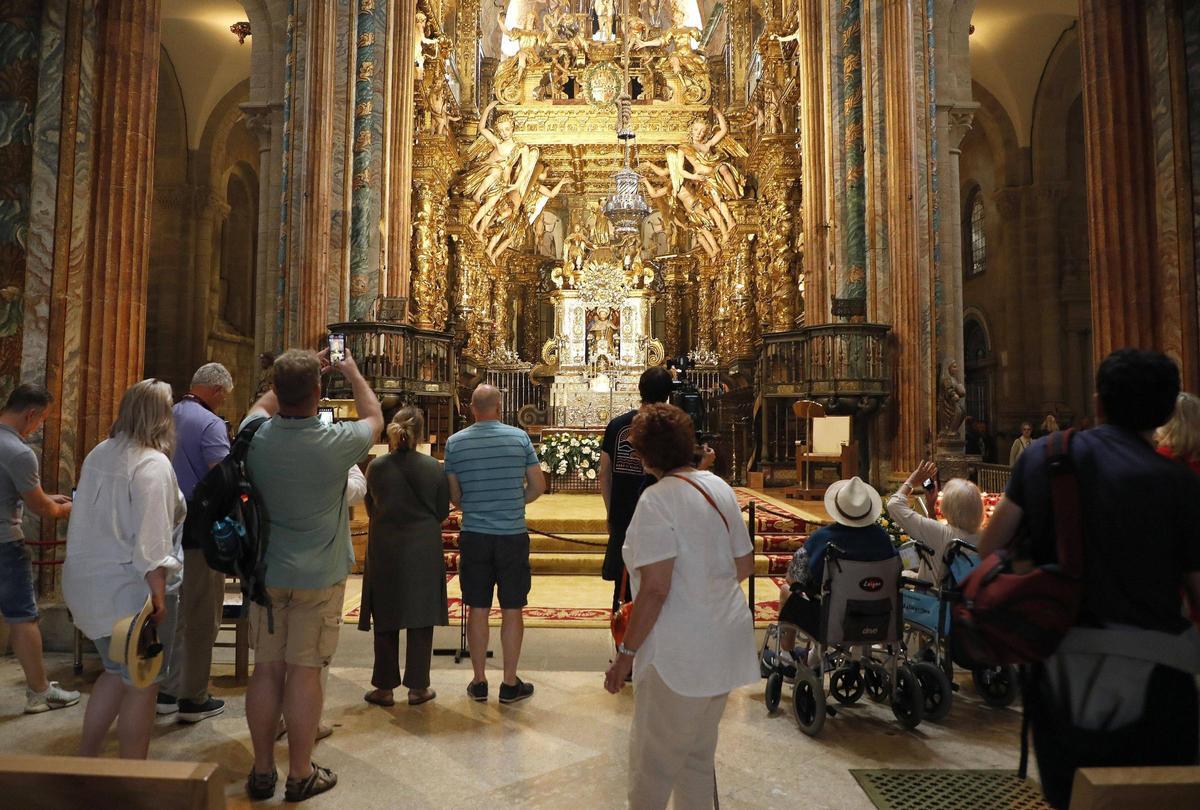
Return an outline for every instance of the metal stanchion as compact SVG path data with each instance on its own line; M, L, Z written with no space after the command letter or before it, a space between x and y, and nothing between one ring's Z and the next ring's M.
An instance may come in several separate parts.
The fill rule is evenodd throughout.
M459 645L455 648L435 648L432 653L435 656L453 656L455 665L461 663L463 659L469 658L469 649L467 643L467 607L464 601L460 601L460 616L461 620ZM489 649L486 654L486 658L491 658L495 655Z
M749 533L752 546L752 569L749 578L748 592L749 606L752 616L752 620L755 615L755 579L756 575L754 563L756 560L756 554L754 547L756 536L756 514L755 501L751 500L749 504L749 509L748 513L749 521Z

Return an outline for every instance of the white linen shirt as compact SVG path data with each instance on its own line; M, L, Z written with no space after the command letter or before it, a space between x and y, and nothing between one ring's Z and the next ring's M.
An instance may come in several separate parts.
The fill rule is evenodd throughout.
M183 565L180 528L186 514L186 506L170 460L163 454L119 436L103 441L86 456L75 495L69 526L63 576L63 596L77 627L90 639L111 636L113 623L140 610L150 592L144 575L160 566L168 570L168 591L177 588Z
M674 558L670 588L656 623L636 653L634 665L634 686L642 681L651 665L671 691L686 697L713 697L759 680L752 615L738 580L734 560L754 550L733 490L721 479L707 471L683 474L706 490L723 514L729 530L702 495L688 483L669 476L646 489L640 497L623 546L623 557L630 574L636 614L641 577L639 567Z

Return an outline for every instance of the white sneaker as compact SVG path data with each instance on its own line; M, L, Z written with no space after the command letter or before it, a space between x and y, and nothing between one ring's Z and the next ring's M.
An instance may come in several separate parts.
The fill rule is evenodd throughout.
M27 698L25 709L25 713L29 714L45 712L54 709L64 708L77 704L80 699L80 692L63 689L58 682L51 681L46 691L41 693L36 693L28 688L26 692Z

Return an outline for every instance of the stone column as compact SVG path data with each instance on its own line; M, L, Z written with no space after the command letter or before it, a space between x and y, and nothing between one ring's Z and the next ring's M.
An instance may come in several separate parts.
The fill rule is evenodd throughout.
M977 103L939 105L937 117L939 153L940 251L939 272L941 287L941 300L939 309L938 344L940 356L956 360L960 369L964 368L963 325L963 259L960 172L961 143L970 129Z
M303 143L301 155L303 194L298 224L300 228L300 255L293 265L292 283L299 283L298 298L297 331L288 335L288 344L315 348L328 323L326 279L332 270L330 261L331 241L334 83L339 80L335 68L335 51L337 24L334 0L311 0L307 6L306 33L307 54L304 87L306 98Z
M805 308L805 323L814 325L828 322L831 290L828 244L830 221L827 174L825 62L828 57L822 11L824 0L799 0L798 13L801 24L801 34L794 57L798 61L801 96L799 128L802 172L803 204L801 215L804 238Z
M64 402L63 420L76 422L76 460L81 462L85 453L108 434L126 387L140 378L143 371L153 178L160 42L160 6L157 0L111 0L99 8L99 39L96 51L96 117L94 121L95 147L92 165L92 216L87 237L91 248L68 295L79 307L68 306L68 329L80 328L77 366L71 357L62 371L64 379L74 379L79 392L76 413L68 413Z
M282 104L258 104L246 103L241 105L247 129L259 139L259 203L256 271L256 351L276 351L279 347L275 346L276 322L280 315L276 296L278 268L276 258L278 250L279 166L277 161L272 160L272 150L282 117Z
M886 83L884 104L886 121L887 183L883 191L887 198L888 260L892 284L892 323L897 347L895 377L897 384L895 402L899 427L893 442L893 467L910 470L925 453L927 443L937 428L934 418L934 391L931 382L937 362L926 344L930 321L935 317L928 288L930 269L921 267L918 261L918 235L920 216L918 211L917 146L918 130L914 116L913 78L916 74L913 53L912 13L906 0L883 0L882 71L898 80Z
M1157 298L1162 292L1154 282L1158 248L1155 229L1155 167L1148 100L1150 94L1144 5L1116 0L1080 0L1080 19L1085 149L1086 155L1090 268L1092 295L1093 349L1097 361L1120 346L1156 346Z
M387 190L385 199L387 236L386 276L381 286L387 296L402 296L408 294L410 279L410 243L412 227L412 180L415 125L415 63L411 57L412 37L416 11L416 0L399 0L391 6L392 12L389 17L391 62L386 103L388 107L387 143L389 151L387 164Z

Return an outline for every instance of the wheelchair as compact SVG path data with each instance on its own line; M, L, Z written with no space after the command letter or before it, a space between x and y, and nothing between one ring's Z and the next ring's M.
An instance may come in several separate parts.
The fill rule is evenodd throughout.
M988 705L998 708L1010 706L1018 691L1017 672L1011 665L995 666L973 666L967 661L955 661L951 641L951 606L959 598L959 585L980 561L976 546L959 539L953 539L943 554L944 572L940 582L932 583L905 576L902 590L904 648L914 661L913 668L921 683L925 700L925 718L935 722L942 720L950 711L953 693L959 689L954 682L954 664L971 670L976 691ZM931 562L936 554L932 548L918 541L911 541L901 546L901 559L915 568L921 560Z
M915 728L923 720L925 700L918 677L904 657L901 633L900 558L867 562L848 559L840 549L831 544L827 552L819 603L819 624L815 636L804 628L783 621L768 628L760 665L766 677L765 704L772 715L779 707L785 680L792 682L793 715L801 731L811 737L819 734L828 716L836 716L838 710L827 702L825 681L828 674L829 693L840 706L854 705L865 695L878 702L890 702L893 714L903 728ZM795 629L799 646L802 637L810 641L812 653L790 656L780 651L780 639L786 631Z

